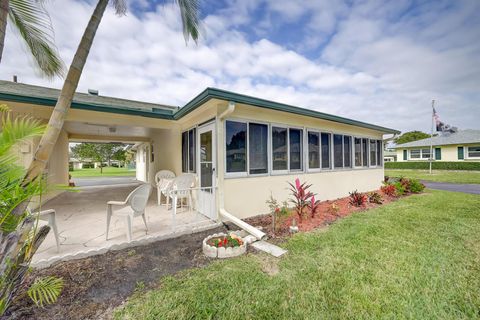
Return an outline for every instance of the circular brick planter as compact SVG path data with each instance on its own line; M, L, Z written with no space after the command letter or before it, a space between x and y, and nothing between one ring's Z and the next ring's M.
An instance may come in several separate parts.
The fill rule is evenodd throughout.
M219 248L212 246L207 243L210 239L217 237L224 237L228 235L224 233L218 233L209 236L204 239L202 245L203 250L204 254L208 257L215 258L229 258L238 256L244 254L246 251L247 245L246 241L243 241L243 244L237 247L219 247Z

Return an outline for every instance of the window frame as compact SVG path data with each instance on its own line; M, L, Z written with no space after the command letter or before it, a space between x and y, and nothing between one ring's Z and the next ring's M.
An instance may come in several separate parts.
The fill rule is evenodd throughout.
M480 156L470 156L470 147L480 148L480 145L467 145L469 146L464 146L464 151L466 147L467 151L466 149L467 153L466 151L466 158L465 155L465 150L464 153L464 158L469 159L480 159Z
M183 141L181 141L181 150L182 166L181 164L182 169L182 173L192 173L196 174L197 172L197 146L198 140L197 142L198 134L198 126L197 125L190 127L187 129L181 131L181 139L183 139L183 135L185 132L187 137L187 141L186 150L187 148L186 167L187 171L184 171L183 164ZM193 165L193 170L190 170L190 131L191 131L195 129L193 138L194 142L194 146Z
M412 149L408 149L408 161L412 160L415 161L429 161L431 157L432 159L432 154L430 148L431 147L425 148L419 147L421 148ZM418 150L419 152L419 157L417 158L412 158L411 155L411 151L416 151ZM430 154L431 155L427 158L424 158L423 155L423 150L427 150L427 148Z

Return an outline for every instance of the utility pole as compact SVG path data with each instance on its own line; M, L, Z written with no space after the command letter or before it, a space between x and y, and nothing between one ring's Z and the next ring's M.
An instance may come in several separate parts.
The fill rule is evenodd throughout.
M432 115L431 132L431 139L430 150L429 167L429 173L432 174L432 170L433 152L433 138L434 120L434 106L435 100L432 100Z

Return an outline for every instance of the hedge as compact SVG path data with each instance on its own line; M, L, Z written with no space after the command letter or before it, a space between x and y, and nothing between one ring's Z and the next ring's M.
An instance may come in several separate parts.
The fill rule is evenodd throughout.
M479 170L480 172L480 162L464 162L458 161L460 162L432 162L432 169L437 170L468 170L472 171ZM428 160L423 162L384 162L385 169L410 169L429 170L429 164Z

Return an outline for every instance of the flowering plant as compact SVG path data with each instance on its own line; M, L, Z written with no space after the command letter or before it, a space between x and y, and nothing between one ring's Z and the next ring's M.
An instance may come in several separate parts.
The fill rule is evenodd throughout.
M300 221L302 221L303 216L306 209L309 205L309 200L315 195L307 189L311 188L311 184L301 183L298 177L295 181L295 185L289 182L290 188L291 193L293 197L290 201L294 204L295 208L295 212L296 212L298 216Z
M236 247L240 246L244 243L243 242L242 238L234 234L229 234L231 235L212 238L208 240L208 244L215 247L219 248L220 247Z

